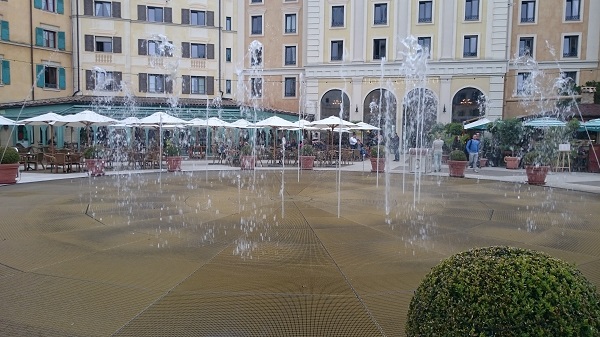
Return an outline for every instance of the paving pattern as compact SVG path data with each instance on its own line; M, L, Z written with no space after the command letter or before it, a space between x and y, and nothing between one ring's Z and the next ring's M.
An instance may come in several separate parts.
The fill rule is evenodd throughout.
M134 174L22 184L0 188L0 336L402 336L411 295L427 272L442 259L470 248L494 245L509 245L540 250L576 265L590 281L600 287L600 195L494 181L425 176L416 184L412 176L349 172L341 172L339 190L336 171L285 172L275 171L241 171Z

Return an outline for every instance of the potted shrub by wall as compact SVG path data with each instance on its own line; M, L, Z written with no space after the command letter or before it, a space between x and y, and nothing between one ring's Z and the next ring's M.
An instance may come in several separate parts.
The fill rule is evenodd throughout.
M255 169L255 157L252 153L252 147L250 144L246 144L241 147L240 152L240 166L241 170L251 170Z
M528 184L533 185L541 185L545 184L546 177L549 170L550 170L549 159L540 152L534 150L527 153L523 158L524 163L527 177Z
M300 158L300 165L301 169L306 170L312 170L314 166L314 162L315 158L314 153L314 149L312 145L306 144L306 145L301 146L299 160Z
M519 148L524 138L525 132L522 121L516 118L507 118L507 119L494 122L488 129L492 133L501 149L504 151L503 156L507 169L518 169L520 158L514 154L515 150Z
M370 149L370 159L372 167L372 168L371 172L384 172L385 168L385 147L382 145L378 145L376 146L372 146Z
M465 175L465 171L468 164L467 158L465 154L462 150L452 150L449 155L448 165L449 169L449 175L452 177L459 177L463 178Z
M170 172L181 171L181 166L182 158L180 154L180 148L175 144L171 141L167 141L165 148L164 147L165 158L167 165L167 171Z
M100 176L105 174L104 167L105 169L105 162L102 158L102 148L95 146L90 146L84 150L83 154L87 170L90 176Z
M7 147L3 148L0 148L0 184L16 184L20 166L19 159L20 161L20 156L17 150L11 147Z

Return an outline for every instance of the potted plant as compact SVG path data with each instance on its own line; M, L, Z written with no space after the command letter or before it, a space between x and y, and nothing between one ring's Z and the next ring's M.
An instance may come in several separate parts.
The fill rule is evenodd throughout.
M371 172L384 172L385 168L385 147L382 145L378 145L376 146L372 146L370 149L370 159L372 167L372 168Z
M518 149L523 139L525 131L521 121L516 118L509 118L504 120L496 121L489 127L489 131L493 134L496 139L498 144L503 151L504 160L507 169L517 169L519 166L520 157L515 156L515 149Z
M167 165L167 171L170 172L181 171L181 166L182 158L180 154L180 148L176 144L169 140L166 144L164 151L166 161Z
M299 155L301 169L306 170L312 170L314 166L314 162L315 158L314 153L314 149L312 145L308 144L304 145L300 148L300 157Z
M102 149L97 146L90 146L84 150L83 154L85 161L87 170L90 176L100 176L105 174L104 170L105 162L102 158Z
M18 176L20 164L20 156L17 150L11 147L6 147L4 148L0 148L0 184L15 184Z
M452 150L449 155L448 165L449 169L449 175L452 177L459 177L463 178L465 175L465 171L468 164L468 160L463 150Z
M244 144L240 149L240 166L241 170L251 170L255 169L255 157L252 152L252 146L249 144Z
M523 158L524 163L527 177L528 184L533 185L541 185L545 184L547 174L550 169L550 163L549 158L539 151L534 150L527 153Z

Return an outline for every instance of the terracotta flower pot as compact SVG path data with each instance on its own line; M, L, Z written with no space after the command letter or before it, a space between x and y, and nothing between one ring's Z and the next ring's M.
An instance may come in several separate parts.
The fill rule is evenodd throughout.
M314 164L315 156L300 156L300 168L304 170L313 170Z
M170 172L181 171L181 167L182 157L180 156L167 156L166 159L167 167L167 171Z
M104 170L105 164L104 160L100 159L85 159L86 166L88 173L89 171L90 176L100 176L105 174Z
M450 177L458 177L463 178L465 175L465 171L468 164L468 161L458 161L448 160L449 174Z
M370 158L372 168L371 172L384 172L385 170L385 158Z
M544 185L548 171L550 170L550 166L536 166L528 165L525 167L527 178L528 184L533 185Z
M519 165L519 157L515 157L508 156L504 157L504 161L506 164L506 168L509 169L518 169Z
M255 168L255 157L250 155L244 155L240 156L240 166L241 170L254 170Z
M15 184L17 181L18 174L20 165L19 163L16 163L12 164L0 164L0 184Z

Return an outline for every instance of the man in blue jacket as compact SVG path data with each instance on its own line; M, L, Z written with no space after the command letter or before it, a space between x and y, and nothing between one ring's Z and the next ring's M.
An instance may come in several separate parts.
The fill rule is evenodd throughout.
M479 134L475 134L472 139L468 141L466 145L466 149L469 155L469 167L473 168L475 172L479 172L477 168L479 163L479 156L480 146L481 144L479 140Z

